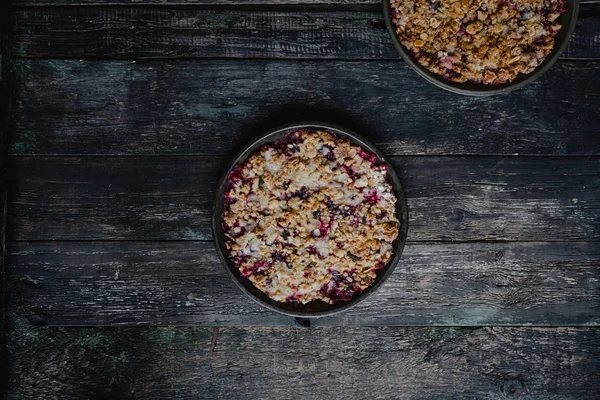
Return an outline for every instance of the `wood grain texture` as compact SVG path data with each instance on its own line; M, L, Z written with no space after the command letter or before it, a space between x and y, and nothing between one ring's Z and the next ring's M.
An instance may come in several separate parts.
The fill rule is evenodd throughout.
M577 31L577 39L574 35L568 45L563 56L565 58L569 58L573 55L578 54L581 49L600 49L600 35L597 28L595 26L596 22L595 21L600 18L600 3L596 0L589 1L581 1L581 10L576 27Z
M37 7L40 6L74 6L81 5L88 6L92 5L105 6L141 6L145 5L176 6L233 6L237 5L276 6L302 5L321 6L358 6L381 4L381 0L12 0L13 4L20 7L29 6ZM582 3L588 3L595 0L583 0Z
M12 335L10 385L7 399L30 399L43 397L50 399L107 398L132 399L199 398L275 398L298 399L347 398L408 399L502 399L593 400L600 390L600 371L599 330L591 328L491 328L469 329L441 328L340 328L318 329L244 328L220 328L212 357L209 350L213 330L204 328L160 328L78 329L34 328L17 323Z
M223 57L230 58L339 59L398 59L399 55L392 44L379 5L372 11L305 10L277 11L224 9L145 7L97 7L31 8L17 9L15 13L13 55L20 57L90 58L206 58ZM581 18L563 57L571 59L600 59L600 6L591 4L581 6Z
M90 5L146 5L150 4L157 5L247 5L275 5L279 6L292 5L317 5L321 6L334 5L343 5L347 6L360 5L377 5L381 4L381 0L12 0L12 3L17 6L57 6ZM581 0L581 4L595 4L598 0Z
M151 62L45 60L15 60L14 76L16 80L11 153L18 155L181 154L230 155L263 130L296 120L324 120L354 129L366 136L388 155L465 154L600 155L600 78L598 62L558 62L544 77L521 90L509 94L482 98L459 96L434 87L403 63L392 61L358 62L321 61L242 60L157 61Z
M294 325L293 319L267 310L254 303L235 286L221 266L212 242L118 242L11 242L9 249L11 314L37 325L84 326L135 325L188 325L223 326ZM312 326L385 325L600 325L600 242L582 242L578 243L502 243L408 244L399 266L377 293L352 309L339 315L312 321Z
M201 5L205 6L216 5L274 5L278 6L295 5L315 5L322 6L335 5L339 6L370 5L372 6L381 4L381 0L12 0L13 4L20 7L29 6L56 6L93 5L104 6L127 5L146 5L150 4L155 5ZM598 0L581 0L581 4L596 4Z
M15 158L13 197L9 209L9 236L15 240L116 240L207 240L211 238L210 221L214 189L228 159L212 157L178 157L26 158ZM484 240L521 241L556 241L600 239L600 221L597 217L600 207L600 162L599 158L481 157L392 157L390 161L404 184L409 207L409 241L461 241Z
M6 227L7 201L7 149L10 106L11 80L9 74L10 70L9 65L10 43L10 15L8 2L2 2L0 5L0 365L2 369L0 380L0 386L6 388L6 367L7 361L5 344L7 335L6 322L7 305L6 278ZM0 393L4 395L4 390L0 388Z

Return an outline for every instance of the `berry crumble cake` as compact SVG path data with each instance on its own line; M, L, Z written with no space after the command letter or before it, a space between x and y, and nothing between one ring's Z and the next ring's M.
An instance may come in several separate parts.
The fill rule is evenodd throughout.
M556 34L562 27L556 20L566 9L566 0L391 0L391 15L400 41L418 61L422 66L450 81L482 83L488 85L497 85L513 81L519 73L526 74L530 73L543 62L553 49Z
M319 300L331 303L350 300L354 294L367 288L376 279L376 271L384 267L392 254L392 244L399 234L399 225L395 208L396 198L387 177L387 166L378 162L375 155L329 131L317 130L298 130L289 133L279 140L264 146L229 173L222 218L229 258L246 277L260 290L276 301L306 303Z

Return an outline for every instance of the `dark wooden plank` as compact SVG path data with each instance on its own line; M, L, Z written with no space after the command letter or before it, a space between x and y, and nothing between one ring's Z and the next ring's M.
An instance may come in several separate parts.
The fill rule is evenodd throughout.
M23 157L15 159L13 198L9 208L9 236L16 240L69 240L94 239L109 240L122 239L145 240L207 240L211 238L210 221L213 191L228 159L218 157L142 157L60 158ZM590 240L600 238L600 195L600 158L485 157L392 157L391 162L404 183L410 211L409 241L469 241L473 240L550 241Z
M104 6L130 6L134 5L177 6L223 6L240 5L271 6L307 5L316 6L360 6L381 4L381 0L13 0L14 4L19 7L26 6L31 6L35 7L42 6L74 6L78 5L89 6L93 5ZM586 3L594 0L583 0L582 3Z
M43 60L21 60L16 61L14 74L17 78L11 152L18 155L119 154L233 154L245 143L264 129L293 120L322 120L340 123L364 134L389 155L459 154L600 155L600 78L598 62L559 62L544 77L523 89L506 95L483 98L460 96L438 89L424 80L403 63L394 61L374 62L239 60L158 61L150 62Z
M581 1L581 8L576 27L576 31L570 41L563 55L563 58L569 58L578 59L586 49L590 49L590 53L596 51L600 54L600 35L597 25L600 18L600 2L597 0Z
M6 286L6 264L5 260L6 254L6 225L7 203L7 152L8 132L9 126L8 121L10 113L10 103L11 84L9 63L10 45L10 18L12 11L10 7L9 1L0 3L0 364L4 372L7 360L5 343L7 334L6 329L6 301L7 297ZM0 377L0 386L6 387L6 374L2 373L2 377ZM5 390L0 390L3 396Z
M472 329L438 328L341 328L319 329L219 328L212 353L213 329L160 327L144 328L91 329L31 328L17 321L12 336L9 399L59 398L64 399L97 398L151 399L183 398L270 399L379 398L428 399L516 399L579 400L596 399L600 388L600 331L596 328L525 328L503 327Z
M382 11L293 10L289 11L270 11L256 10L187 8L137 7L77 7L54 9L25 8L17 11L14 20L15 43L13 54L19 57L90 58L203 58L225 57L230 58L353 59L399 59L383 22ZM593 55L594 51L585 51L586 56Z
M33 324L70 326L123 325L194 325L223 326L292 325L294 319L264 309L249 299L235 286L221 266L212 242L12 242L9 248L11 313L28 319ZM337 316L320 319L311 324L320 326L377 325L600 325L600 242L575 243L499 243L409 244L399 265L390 278L375 295L351 310Z
M146 7L145 6L122 7L21 8L16 11L14 21L15 44L12 53L19 57L90 58L203 58L210 57L312 59L397 59L398 55L387 32L380 7L374 7L373 11L303 10L277 11L226 9ZM581 16L565 57L572 59L600 59L600 7L596 4L582 5Z
M447 245L409 245L398 269L378 294L356 308L322 321L317 321L315 325L448 325L600 325L600 242L582 243L478 243Z
M138 5L142 4L146 5L150 4L159 5L257 5L318 5L322 6L333 5L377 5L381 4L381 0L141 0L45 0L13 0L13 3L18 6L56 6L89 5ZM596 3L598 0L581 0L582 4Z

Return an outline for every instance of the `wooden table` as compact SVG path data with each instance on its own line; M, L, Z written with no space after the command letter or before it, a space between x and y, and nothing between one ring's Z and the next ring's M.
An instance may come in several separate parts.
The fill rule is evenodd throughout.
M2 10L2 72L6 179L5 282L9 399L331 398L482 399L599 399L600 393L600 8L598 1L583 1L577 29L562 59L540 80L514 93L486 98L463 97L432 87L399 59L385 29L379 0L14 0ZM284 122L309 119L336 122L364 134L388 156L405 185L410 209L409 240L399 267L376 295L345 314L313 321L310 328L297 326L294 319L264 309L250 301L233 284L220 265L211 241L210 220L213 191L225 165L242 145L263 130Z

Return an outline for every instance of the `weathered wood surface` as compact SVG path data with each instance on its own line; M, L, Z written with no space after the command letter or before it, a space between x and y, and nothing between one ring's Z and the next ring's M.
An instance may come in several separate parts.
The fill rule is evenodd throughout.
M297 6L301 5L318 6L360 6L381 4L381 0L11 0L15 6L70 6L83 5L120 6L124 5L131 6L137 5L174 6L215 6L250 5L263 6L267 5L272 6L285 6L290 5ZM582 0L582 3L589 3L596 0Z
M544 77L521 90L505 95L482 98L459 96L437 88L425 81L405 64L393 61L353 62L262 60L204 60L139 62L109 61L31 60L15 60L14 73L16 80L11 153L20 155L179 154L232 155L246 142L265 129L295 120L323 120L339 123L366 135L387 155L463 154L600 155L600 78L598 62L558 62Z
M11 26L15 29L14 96L11 124L10 218L8 251L10 332L9 399L134 398L292 398L597 399L600 392L600 195L600 149L599 38L599 4L587 2L563 60L536 83L514 93L483 99L461 97L431 87L399 59L385 31L378 0L12 0L18 7ZM257 133L276 124L303 119L321 119L341 123L367 135L388 155L405 183L411 209L410 241L397 270L376 295L346 313L314 321L312 329L290 328L294 319L264 310L243 295L222 270L209 236L210 207L215 183L231 155ZM590 325L570 328L492 328L354 327L356 325L461 325ZM114 326L110 328L49 328L41 325ZM48 60L36 58L89 58L94 60ZM205 327L157 327L151 325L201 325ZM104 58L161 60L117 61Z
M315 58L342 59L398 59L399 55L392 44L379 5L372 11L311 10L307 9L286 11L279 9L273 11L229 9L174 8L133 6L123 7L24 8L15 10L13 55L20 57L91 58L176 58L188 57L201 58L227 57L240 58L274 58L309 59ZM579 22L563 57L572 59L600 59L600 7L596 4L582 5Z
M192 398L265 398L308 399L340 398L463 399L502 399L593 400L600 391L600 332L595 328L559 328L555 329L498 327L474 329L437 328L331 328L327 329L219 328L211 355L212 328L158 328L96 329L32 328L17 320L10 346L11 363L8 399L38 398L57 399L102 398L139 399Z
M9 235L14 240L116 240L207 240L211 238L210 218L214 189L228 159L221 157L106 157L84 158L58 157L22 157L15 159L14 182L9 213ZM600 207L600 159L591 157L570 158L510 157L392 157L390 161L406 187L410 215L409 241L470 241L474 240L531 241L546 241L592 240L600 238L600 221L597 217Z
M7 264L5 259L6 255L5 245L6 241L7 187L7 160L8 122L10 111L10 93L11 91L9 74L10 34L10 15L8 11L9 5L6 1L0 4L0 363L3 371L7 361L5 344L7 335L6 328L7 299L6 286L6 276ZM0 386L4 387L6 382L6 377L3 372L0 378Z
M121 5L144 5L148 4L159 5L187 5L191 6L200 5L271 5L277 6L294 5L317 5L321 6L336 5L352 6L355 5L380 5L382 0L12 0L12 3L17 6L58 6L91 5L108 5L112 6ZM595 4L598 0L581 0L581 4Z
M9 248L11 308L13 314L27 319L34 325L82 326L91 325L197 325L221 326L294 325L293 319L267 310L254 303L235 286L222 267L211 242L154 242L116 241L107 242L12 242ZM400 264L377 293L356 307L342 314L313 321L313 326L352 325L564 325L600 325L600 242L553 243L506 243L408 244Z

